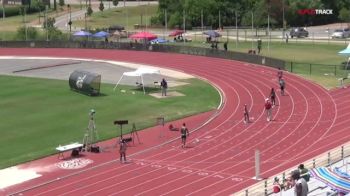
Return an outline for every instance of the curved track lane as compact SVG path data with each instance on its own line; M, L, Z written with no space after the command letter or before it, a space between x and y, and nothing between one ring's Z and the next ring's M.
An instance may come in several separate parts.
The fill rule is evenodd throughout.
M15 49L0 49L0 55L45 56L76 57L86 58L105 59L147 64L179 70L202 77L210 81L222 89L225 102L218 117L198 131L191 133L189 148L181 149L179 140L135 156L132 164L110 164L25 192L26 195L163 195L227 195L240 190L256 182L251 179L254 175L254 153L256 149L260 150L262 163L261 168L263 177L268 177L296 165L337 145L350 137L330 143L330 139L346 131L347 127L340 119L346 119L350 114L339 115L337 110L344 110L346 104L338 90L330 93L319 86L295 76L286 73L284 76L287 84L287 96L279 96L278 90L278 104L273 111L274 121L266 122L263 106L265 97L269 94L271 87L278 87L275 70L267 67L252 65L240 62L221 59L175 54L144 52L104 50L50 49L33 49L29 50ZM251 110L252 123L245 125L242 121L244 104L248 104ZM196 144L192 141L200 139Z

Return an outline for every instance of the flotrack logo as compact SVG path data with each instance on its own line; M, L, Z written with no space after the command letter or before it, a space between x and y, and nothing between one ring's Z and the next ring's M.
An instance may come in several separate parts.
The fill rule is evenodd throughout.
M331 9L302 9L297 11L299 15L329 15L333 14L333 10Z

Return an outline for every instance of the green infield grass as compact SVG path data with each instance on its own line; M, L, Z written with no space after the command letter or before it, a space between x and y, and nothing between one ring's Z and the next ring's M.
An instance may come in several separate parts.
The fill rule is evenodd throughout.
M117 91L113 91L113 85L107 84L101 84L102 96L94 97L87 96L70 90L67 81L31 78L4 76L0 76L0 86L2 90L0 94L0 114L1 118L0 129L1 136L0 141L2 147L0 151L0 168L6 167L42 157L55 153L55 149L59 144L64 145L74 142L82 142L84 134L88 125L90 109L94 109L96 113L95 121L100 140L104 140L119 136L119 128L112 123L116 120L129 120L129 125L122 128L124 133L131 131L131 123L135 123L138 130L156 125L156 118L163 115L166 121L173 120L215 109L219 105L220 97L216 89L206 82L196 79L182 80L190 84L171 88L168 90L180 92L186 96L170 97L163 99L159 99L148 95L144 95L142 91L130 86L120 86ZM124 88L125 94L119 91Z

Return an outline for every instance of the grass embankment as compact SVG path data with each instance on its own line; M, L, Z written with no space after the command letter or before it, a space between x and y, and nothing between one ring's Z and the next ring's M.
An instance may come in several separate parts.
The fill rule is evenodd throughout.
M0 149L0 168L6 167L55 153L55 148L60 144L68 144L71 142L82 142L83 136L88 125L89 116L88 114L91 108L96 109L96 125L100 139L104 140L110 138L120 135L119 129L112 123L117 119L122 120L127 119L131 123L136 123L137 129L141 129L155 125L157 117L164 116L167 121L181 118L216 108L219 102L219 96L217 91L208 84L197 79L184 80L191 84L180 86L170 90L175 90L186 95L182 97L171 97L163 99L159 99L146 95L141 91L133 89L133 87L122 87L128 91L123 93L113 91L113 85L106 84L102 84L101 88L104 95L97 97L91 97L74 92L70 90L66 81L29 78L2 76L0 78L0 86L2 90L0 94L0 114L1 118L0 129L0 142L3 146ZM131 125L123 127L124 132L130 131ZM133 91L137 92L134 94L130 93Z
M25 17L22 15L7 17L6 16L5 20L0 20L1 29L0 30L0 40L15 40L16 38L16 33L19 27L21 27L25 25L30 26L42 26L45 20L45 11L41 12L28 14L27 13ZM55 18L64 14L68 14L68 7L66 6L61 7L57 6L57 11L52 10L48 10L47 13L48 17L52 17ZM73 12L77 10L81 10L79 5L72 5L71 7L71 11ZM39 28L39 33L44 34L43 28ZM44 35L45 39L47 38ZM39 17L40 15L40 19L39 21Z
M119 25L123 26L130 31L134 29L134 25L137 24L146 26L146 25L150 26L150 18L155 15L158 8L157 4L144 6L139 6L122 8L118 8L106 9L102 12L94 12L91 17L87 17L87 26L92 29L99 28L107 28L114 25ZM75 26L85 27L85 23L84 19L79 21L75 21Z
M297 74L305 78L316 82L327 88L333 88L339 85L338 78L345 77L348 75L349 71L340 66L343 62L347 61L347 57L338 55L338 52L346 48L345 42L335 43L294 43L291 40L288 44L284 42L271 42L269 48L266 42L263 42L261 53L261 55L284 60L286 61L286 70ZM248 41L247 42L241 41L236 45L235 40L230 40L228 46L229 50L247 53L248 50L252 49L252 43ZM204 43L200 36L196 36L196 41L184 43L185 45L210 48L210 44ZM223 48L223 43L227 39L220 38L219 50ZM253 49L256 49L256 43L253 41ZM184 45L183 43L171 43L177 45ZM350 81L344 80L348 83Z

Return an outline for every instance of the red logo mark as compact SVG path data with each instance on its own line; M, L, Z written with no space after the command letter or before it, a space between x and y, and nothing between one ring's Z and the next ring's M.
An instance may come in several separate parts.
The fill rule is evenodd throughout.
M316 10L314 9L302 9L297 11L299 15L316 15Z

